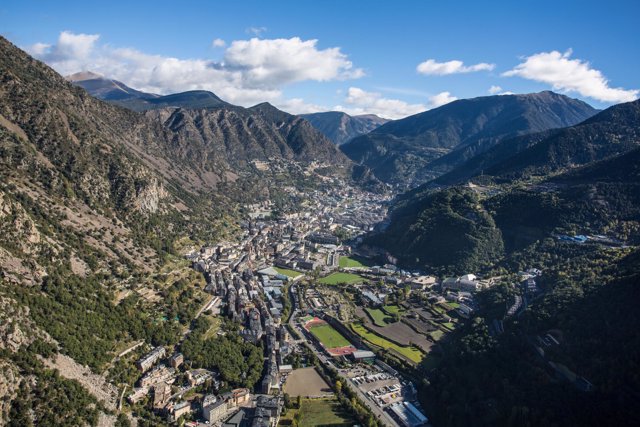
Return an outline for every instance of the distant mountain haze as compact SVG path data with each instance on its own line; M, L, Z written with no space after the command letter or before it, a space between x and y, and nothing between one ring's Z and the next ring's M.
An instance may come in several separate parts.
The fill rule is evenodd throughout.
M370 132L390 121L372 114L364 115L351 116L343 112L335 111L329 111L327 112L322 112L299 115L308 120L312 125L326 136L337 145L344 144L353 138Z

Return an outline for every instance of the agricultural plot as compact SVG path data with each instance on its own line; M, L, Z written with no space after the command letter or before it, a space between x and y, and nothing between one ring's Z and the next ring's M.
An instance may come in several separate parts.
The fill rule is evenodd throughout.
M428 352L432 346L432 342L428 340L425 336L417 332L408 325L402 322L395 322L382 327L372 324L367 325L367 328L387 339L401 345L408 346L412 344L424 351Z
M342 284L349 284L360 283L364 281L364 280L361 276L349 273L340 272L336 272L329 275L319 280L320 283L331 285Z
M401 346L386 339L370 331L364 326L361 324L351 324L351 327L354 332L373 345L387 350L391 349L396 351L398 353L414 363L420 363L424 355L417 347Z
M369 315L373 321L373 323L377 326L383 327L388 325L387 320L391 320L388 315L381 310L377 309L365 308L365 310Z
M400 314L404 313L404 310L402 309L397 305L385 305L382 307L382 311L383 310L390 315Z

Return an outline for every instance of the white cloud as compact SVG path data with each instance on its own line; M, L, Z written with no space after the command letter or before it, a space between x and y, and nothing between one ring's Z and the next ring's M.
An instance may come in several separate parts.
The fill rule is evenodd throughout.
M326 107L311 103L307 103L301 98L293 98L280 101L275 103L276 107L284 111L288 112L292 114L303 114L319 112L325 111L329 110Z
M357 87L350 87L345 100L346 106L340 105L334 107L335 110L343 111L353 115L364 114L375 114L381 117L392 119L397 119L422 112L432 108L435 108L457 99L448 92L444 92L428 97L428 103L411 104L401 100L385 98L380 93L374 92L369 92Z
M267 28L263 26L259 27L249 27L244 30L248 34L255 35L253 36L259 37L265 32L267 31Z
M226 42L222 39L221 38L217 38L212 41L212 46L215 47L224 47L226 46Z
M249 40L234 41L225 52L223 66L230 70L240 70L247 84L254 86L279 85L306 80L323 81L363 77L364 73L362 69L353 69L353 63L337 48L328 48L320 51L316 46L317 40L301 40L298 36L288 39L263 39L253 38Z
M361 114L375 114L381 117L392 119L397 119L418 113L427 109L426 105L422 104L410 104L402 100L384 98L380 93L374 92L368 92L356 87L349 87L345 101L348 106L343 106L339 105L334 108L337 110L344 111L350 114L356 115Z
M453 60L445 62L438 62L433 59L428 59L417 66L418 73L429 75L444 75L485 71L490 71L495 68L495 64L485 63L480 63L466 67L463 62L458 60Z
M611 88L606 78L599 70L593 69L588 62L577 59L571 59L572 51L568 50L564 53L556 51L538 53L527 57L513 69L504 73L505 77L517 76L527 79L550 84L554 90L569 92L575 92L583 96L604 102L626 102L636 100L640 94L640 90L628 90L621 88Z
M36 43L27 49L31 54L50 64L54 63L65 69L76 68L76 71L80 71L89 58L99 37L97 34L75 34L68 31L64 31L60 33L57 43L54 45L43 43Z
M457 100L457 97L453 96L448 92L445 91L430 97L429 100L429 108L436 108L454 101Z
M492 95L514 95L514 93L510 91L505 91L499 86L493 85L488 89L488 93Z
M120 81L136 89L154 93L165 94L188 90L210 90L229 102L247 106L266 101L273 102L282 102L282 87L295 82L340 80L361 77L365 73L360 69L354 68L352 63L339 48L318 49L316 40L302 40L297 37L286 39L257 39L234 41L224 52L223 59L219 62L200 58L184 59L148 54L132 48L119 48L104 44L97 44L100 35L76 34L64 31L54 45L38 44L28 49L33 56L46 62L60 73L66 75L85 70L90 70Z

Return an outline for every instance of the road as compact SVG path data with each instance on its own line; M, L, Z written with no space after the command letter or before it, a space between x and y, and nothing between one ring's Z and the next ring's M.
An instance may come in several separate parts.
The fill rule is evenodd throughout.
M316 348L315 343L308 342L305 335L296 324L294 320L296 317L298 311L297 306L297 295L293 294L292 285L289 290L292 307L291 314L288 324L302 339L301 341L310 349L323 365L328 366L335 369L335 367L324 353ZM366 396L354 383L339 370L338 369L338 374L343 381L351 386L356 392L361 401L366 404L377 418L385 423L385 425L392 427L399 427L398 423L387 413Z

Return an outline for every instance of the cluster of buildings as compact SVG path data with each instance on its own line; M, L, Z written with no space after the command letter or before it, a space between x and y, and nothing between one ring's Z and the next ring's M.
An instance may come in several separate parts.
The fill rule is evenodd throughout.
M428 426L428 419L416 405L416 389L410 381L401 380L398 373L387 365L380 361L376 361L376 365L368 367L362 373L362 368L358 368L360 375L350 378L351 383L378 407L387 412L399 426L408 427Z
M220 390L223 384L218 373L204 369L188 369L181 373L179 369L184 363L184 356L180 353L175 353L168 357L165 347L156 347L139 359L135 364L143 376L138 380L137 387L126 397L130 404L135 404L150 396L154 412L165 416L171 424L186 415L201 419L204 423L233 427L245 426L252 427L276 427L280 416L282 403L278 397L266 395L252 395L249 389L240 388L219 394L208 394L200 399L182 399L188 391L210 381L211 389ZM267 348L274 353L274 366L278 367L276 359L277 341L267 339ZM273 328L268 325L263 332L268 336ZM253 318L252 324L257 328L260 318ZM184 378L184 384L176 384L177 378ZM264 390L267 394L272 390L268 387ZM190 422L185 425L199 425L196 423Z

